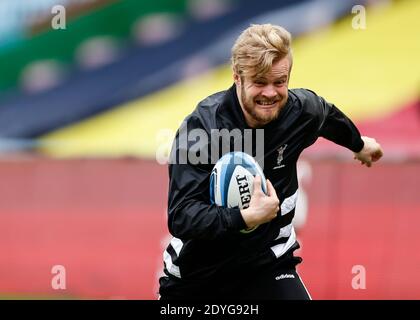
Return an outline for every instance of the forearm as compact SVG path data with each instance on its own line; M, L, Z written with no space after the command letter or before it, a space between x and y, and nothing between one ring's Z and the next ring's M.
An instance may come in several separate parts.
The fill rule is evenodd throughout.
M337 108L333 104L325 107L328 108L328 115L325 119L320 130L320 134L319 135L337 144L347 148L354 152L358 152L363 149L364 144L359 131L352 121L342 112Z
M190 200L177 207L169 210L169 217L168 226L171 234L178 238L185 239L208 239L206 240L216 239L236 232L247 227L239 209L235 208L225 208L214 205L211 205L201 201L194 200Z

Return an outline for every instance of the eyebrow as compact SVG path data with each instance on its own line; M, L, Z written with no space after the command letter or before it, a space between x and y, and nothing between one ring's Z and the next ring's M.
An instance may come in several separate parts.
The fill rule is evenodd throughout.
M287 79L288 75L284 75L277 77L273 78L273 81L284 80L282 79ZM268 78L264 77L256 77L258 78L254 78L253 81L268 81Z
M268 81L268 78L264 76L258 76L260 77L256 77L251 80L253 81ZM289 75L285 74L278 77L276 77L272 80L274 81L277 81L281 80L286 79L289 77L287 76Z

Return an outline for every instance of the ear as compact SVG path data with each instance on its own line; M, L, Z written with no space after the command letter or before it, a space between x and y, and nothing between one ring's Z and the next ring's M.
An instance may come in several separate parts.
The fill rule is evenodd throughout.
M235 72L233 72L233 78L236 85L240 86L241 82L241 78L240 78L239 74L238 74Z

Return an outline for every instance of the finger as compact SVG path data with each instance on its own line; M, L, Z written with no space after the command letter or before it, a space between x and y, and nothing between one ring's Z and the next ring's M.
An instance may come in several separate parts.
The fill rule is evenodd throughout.
M253 188L254 188L253 193L254 194L258 193L262 193L261 180L261 176L257 175L256 175L254 179Z
M383 152L382 149L380 149L374 153L372 157L372 161L377 161L383 156Z

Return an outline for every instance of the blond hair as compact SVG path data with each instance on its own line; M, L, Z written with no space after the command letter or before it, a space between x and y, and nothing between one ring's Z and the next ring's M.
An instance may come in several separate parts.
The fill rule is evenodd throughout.
M232 49L232 55L231 60L233 71L241 76L245 76L253 78L260 76L268 72L274 63L289 55L290 63L290 70L292 65L291 40L291 35L287 30L279 26L268 24L259 25L253 24L250 27L243 31L236 41Z

